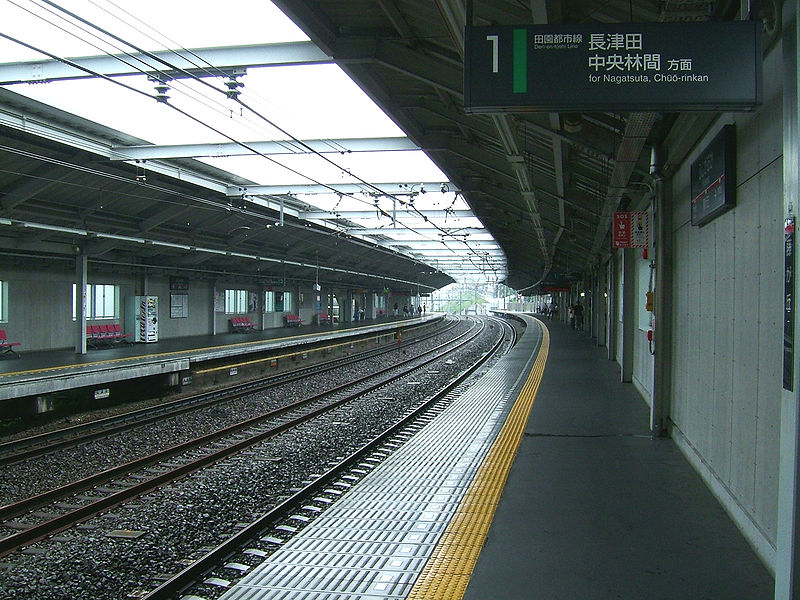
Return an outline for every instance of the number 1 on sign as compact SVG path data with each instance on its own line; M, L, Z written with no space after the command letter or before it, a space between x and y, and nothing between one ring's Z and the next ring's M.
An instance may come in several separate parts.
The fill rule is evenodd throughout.
M492 43L492 73L498 73L498 69L499 61L498 57L499 37L498 35L487 35L486 40Z

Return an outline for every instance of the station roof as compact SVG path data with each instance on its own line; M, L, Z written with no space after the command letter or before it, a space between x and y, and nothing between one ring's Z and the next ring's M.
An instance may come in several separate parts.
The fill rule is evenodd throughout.
M266 282L286 279L378 289L428 291L462 278L492 272L495 282L504 275L505 256L458 192L433 162L327 57L269 2L240 2L236 21L251 23L230 29L217 26L230 17L230 7L208 7L192 17L189 3L142 2L135 8L70 1L3 6L0 47L0 151L5 172L0 190L0 245L19 262L32 256L71 260L76 252L85 252L92 261L121 266L161 268L213 277L259 276Z
M509 112L490 114L466 114L464 108L464 35L466 20L466 0L391 0L336 2L326 0L274 0L279 7L328 55L333 56L348 74L384 109L409 137L427 153L467 199L470 207L493 235L507 256L507 285L529 295L549 283L560 284L578 280L609 256L612 213L639 204L653 188L649 174L651 146L673 128L679 116L674 113L600 112ZM592 2L587 0L473 0L473 25L589 24L731 20L739 18L740 3L731 1L705 1L657 2L641 0ZM678 125L687 129L693 120L710 123L714 113L695 114Z
M98 261L190 270L213 275L240 273L392 288L414 285L437 289L456 279L477 277L533 293L543 284L575 281L607 254L612 212L640 201L651 188L648 172L651 143L671 126L676 115L610 112L465 114L463 107L464 0L273 0L295 27L267 2L203 5L144 1L125 9L111 2L39 0L26 7L11 1L0 24L0 149L4 183L0 185L0 244L7 252L64 255L81 249ZM476 24L507 25L559 23L733 19L739 3L690 1L677 3L565 0L474 0Z

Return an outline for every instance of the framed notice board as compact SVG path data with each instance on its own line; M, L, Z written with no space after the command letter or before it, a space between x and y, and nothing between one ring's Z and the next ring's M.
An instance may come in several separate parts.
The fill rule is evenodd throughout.
M726 125L691 165L691 224L701 227L734 207L736 200L736 142L734 125Z
M170 293L170 318L188 318L188 294L182 293Z

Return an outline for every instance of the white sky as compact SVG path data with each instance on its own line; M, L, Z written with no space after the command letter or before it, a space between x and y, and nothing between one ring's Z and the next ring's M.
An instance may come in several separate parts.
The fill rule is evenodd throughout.
M258 116L241 111L239 105L197 82L185 80L172 81L168 102L218 130L220 134L182 115L166 105L107 81L89 79L9 86L11 90L155 144L242 142L287 139ZM55 3L146 50L244 45L308 40L306 36L270 3L264 0L236 0L232 2L169 0L59 0ZM404 136L403 132L334 64L307 66L247 68L240 99L298 139L325 139ZM446 182L446 176L420 151L327 154L336 167L313 155L278 155L271 161L259 156L200 159L260 184L274 185L308 183L310 179L331 184L353 181L348 172L368 182ZM94 56L131 49L96 34L88 25L80 25L82 32L61 12L36 0L0 0L0 32L62 57ZM433 190L414 199L419 209L468 208L462 199ZM0 38L0 63L48 59L40 54ZM153 84L143 75L121 77L116 80L152 96ZM339 200L334 195L302 197L304 201L328 211ZM456 221L451 218L444 227L481 227L478 219ZM338 209L364 210L365 205L345 197ZM385 221L359 220L369 227L385 226ZM222 78L208 78L219 89L225 89ZM309 177L304 177L278 166L277 162ZM32 13L43 16L59 25L48 24Z

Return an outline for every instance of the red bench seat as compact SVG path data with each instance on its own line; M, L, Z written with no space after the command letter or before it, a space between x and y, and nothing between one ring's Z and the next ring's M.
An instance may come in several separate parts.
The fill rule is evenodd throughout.
M118 322L114 324L99 324L86 326L87 344L93 348L107 347L120 342L129 342L130 334L122 332L121 326Z
M233 332L244 332L249 331L255 329L255 323L251 321L249 317L242 316L240 317L233 317L230 319L231 327Z
M14 350L14 347L22 345L20 342L9 342L5 330L0 330L0 355L10 354L17 358L18 356Z

